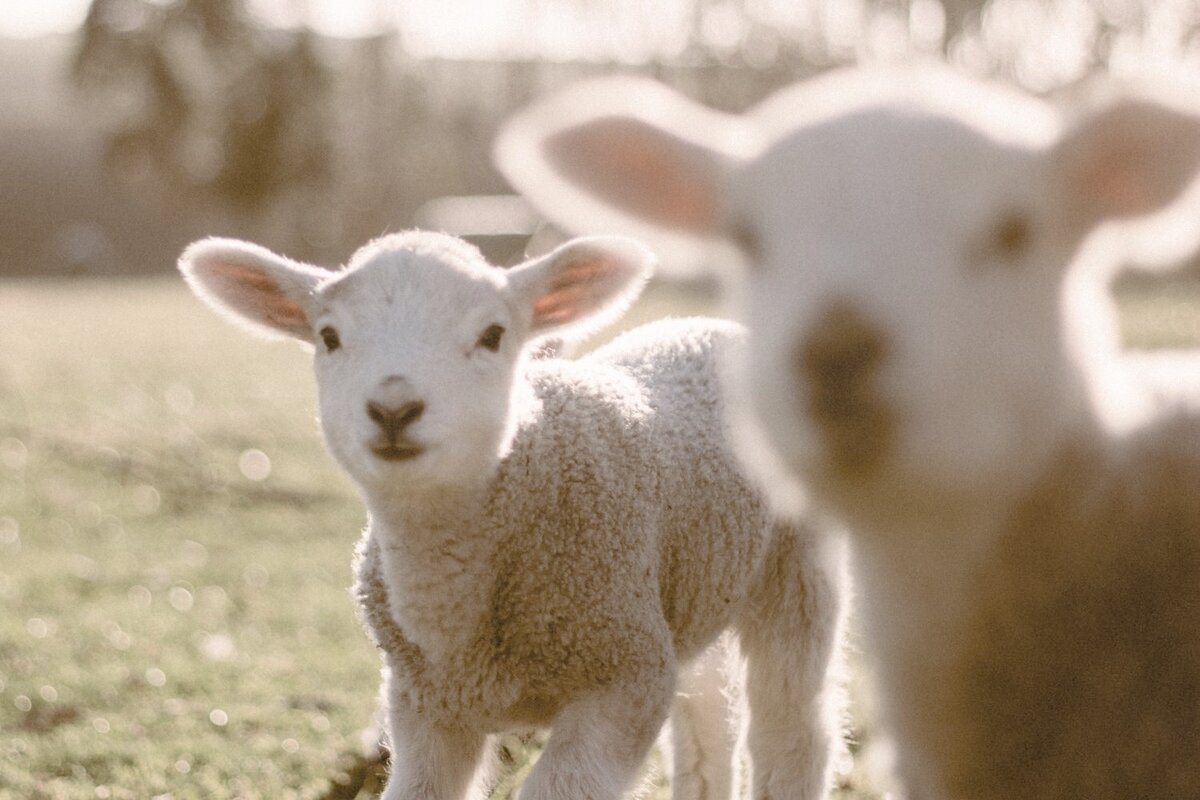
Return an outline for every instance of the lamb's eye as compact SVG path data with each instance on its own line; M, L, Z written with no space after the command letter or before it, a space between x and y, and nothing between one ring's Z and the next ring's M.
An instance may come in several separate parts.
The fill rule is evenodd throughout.
M757 230L746 221L737 221L729 228L729 236L745 257L752 269L756 267L763 254L761 241Z
M1012 259L1022 256L1028 249L1031 243L1033 234L1031 221L1026 215L1018 212L1012 212L1002 217L996 224L992 231L992 239L995 250L998 254L1006 259Z
M492 352L498 352L502 337L506 329L498 324L492 324L486 328L480 336L477 342L477 347L482 347Z
M323 342L327 352L332 352L338 349L341 345L339 334L336 329L330 326L325 326L318 332Z

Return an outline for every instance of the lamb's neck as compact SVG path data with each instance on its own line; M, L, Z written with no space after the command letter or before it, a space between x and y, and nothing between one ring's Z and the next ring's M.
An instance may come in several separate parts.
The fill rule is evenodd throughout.
M901 681L909 669L925 670L940 658L953 658L964 618L973 612L980 579L987 574L998 554L1014 517L1046 486L1061 482L1061 474L1077 475L1096 455L1096 421L1082 417L1077 427L1055 439L1041 456L1022 466L1028 473L1022 478L982 485L976 493L955 495L935 494L923 499L920 489L892 498L891 513L864 514L848 521L859 580L857 586L869 638L881 661L881 671Z
M424 492L419 496L377 498L375 502L367 501L371 514L371 535L378 541L392 616L408 640L420 647L431 661L437 661L470 644L489 605L492 588L491 560L496 543L489 540L487 527L481 523L488 493L487 485Z
M911 646L922 647L916 640L942 640L949 635L964 596L969 592L971 579L993 544L994 520L985 512L969 512L959 509L923 519L895 519L885 527L868 526L852 522L852 553L859 579L855 582L872 648L889 660L903 658L902 651ZM885 671L900 665L882 665Z

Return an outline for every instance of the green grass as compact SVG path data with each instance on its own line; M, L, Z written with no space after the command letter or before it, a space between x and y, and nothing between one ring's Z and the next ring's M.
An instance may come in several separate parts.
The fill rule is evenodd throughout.
M350 485L324 453L316 433L313 388L305 353L292 345L259 343L220 321L171 279L118 283L0 283L0 714L0 800L198 798L352 798L378 791L378 771L362 755L361 732L373 715L378 679L378 659L359 626L348 594L350 553L366 517ZM1200 338L1200 288L1143 293L1129 301L1132 341L1153 344L1195 344ZM666 313L711 311L708 294L655 291L629 315L629 324ZM513 772L501 787L506 794L527 767L532 750L511 738L506 745ZM843 786L843 800L871 798L856 773Z
M259 344L218 321L172 280L122 284L20 284L0 286L0 604L6 611L0 618L0 798L324 797L359 766L358 732L370 721L378 678L377 658L357 625L349 596L349 554L365 517L350 487L325 456L315 432L312 389L304 354L292 346Z

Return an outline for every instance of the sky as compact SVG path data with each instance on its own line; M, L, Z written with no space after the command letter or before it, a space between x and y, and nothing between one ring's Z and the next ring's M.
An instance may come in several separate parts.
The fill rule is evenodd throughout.
M409 55L466 58L612 59L634 63L681 53L694 26L695 0L607 0L600 2L549 0L246 0L248 8L266 24L288 26L307 24L326 35L354 37L378 30L381 23L395 26ZM1076 80L1087 66L1091 42L1103 32L1098 15L1102 8L1110 21L1126 19L1112 47L1108 67L1119 73L1184 62L1194 74L1200 74L1200 45L1191 35L1192 20L1200 20L1200 0L991 0L984 15L982 35L951 54L954 61L973 71L988 73L990 63L1010 63L1018 83L1035 90L1044 90ZM864 16L867 0L743 0L761 22L794 32L820 28L833 53L844 59L886 58L906 51L927 52L940 41L944 19L939 0L911 0L907 19L894 13L905 4L893 4L891 12ZM0 36L26 37L73 30L85 16L90 0L0 0ZM744 33L734 2L704 4L701 34L719 50L725 40L736 48Z
M595 4L543 3L536 0L309 0L248 0L248 8L265 23L289 26L305 21L323 34L353 37L374 31L381 21L398 23L413 54L485 57L504 54L577 55L591 48L636 59L646 51L667 51L685 28L686 0L659 0L651 6L652 14L641 0L620 0ZM91 0L0 0L0 36L26 38L51 33L64 33L75 29L84 17ZM622 41L597 41L597 31L613 31L612 19L622 19ZM636 36L628 34L630 19L635 20Z
M88 0L0 0L0 35L19 37L37 36L43 34L69 31L79 24L87 8Z

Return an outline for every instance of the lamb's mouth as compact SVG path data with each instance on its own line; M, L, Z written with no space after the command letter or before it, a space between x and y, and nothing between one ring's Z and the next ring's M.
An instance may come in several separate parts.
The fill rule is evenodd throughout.
M385 444L372 445L371 450L376 456L385 461L400 461L412 459L424 452L425 447L410 443L400 443L390 442Z

